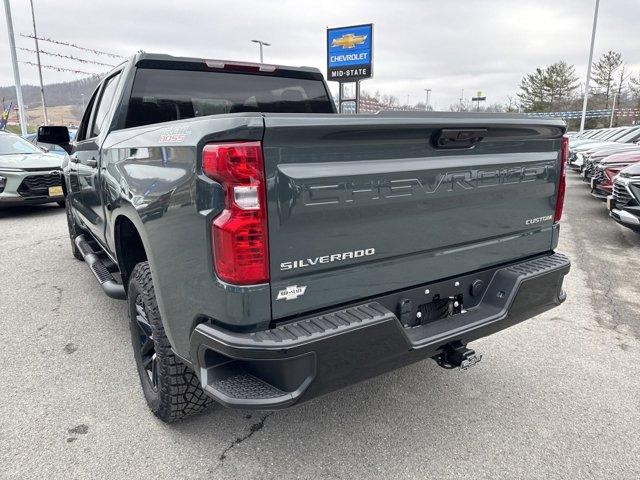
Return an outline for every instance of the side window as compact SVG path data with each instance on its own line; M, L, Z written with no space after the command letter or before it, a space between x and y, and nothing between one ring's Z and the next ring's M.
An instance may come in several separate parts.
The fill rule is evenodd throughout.
M107 125L109 110L114 97L120 74L118 73L107 80L105 85L94 116L93 126L91 130L91 137L96 137Z
M88 126L95 101L95 100L100 89L98 86L94 92L91 97L83 114L83 116L77 132L76 141L82 141L88 138Z

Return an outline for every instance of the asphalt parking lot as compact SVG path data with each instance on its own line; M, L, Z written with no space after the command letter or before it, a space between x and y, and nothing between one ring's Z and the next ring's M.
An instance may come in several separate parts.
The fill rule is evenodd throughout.
M284 411L270 413L226 410L220 407L176 425L163 425L146 408L133 362L124 303L105 297L87 267L71 256L64 212L55 205L0 211L0 328L3 372L0 393L0 478L239 478L243 479L334 478L640 478L640 251L640 236L610 221L602 203L590 197L586 186L570 171L560 250L570 255L574 265L564 284L569 298L563 306L513 328L472 344L485 357L478 366L466 372L441 370L433 361L420 363Z

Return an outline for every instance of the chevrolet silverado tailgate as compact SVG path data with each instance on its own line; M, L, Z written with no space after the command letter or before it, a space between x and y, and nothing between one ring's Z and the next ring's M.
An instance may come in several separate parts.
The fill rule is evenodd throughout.
M564 129L563 122L514 116L455 114L316 115L266 114L263 144L267 184L272 312L275 320L435 281L552 250L558 234L553 222L558 182L561 139ZM467 142L469 136L482 140Z

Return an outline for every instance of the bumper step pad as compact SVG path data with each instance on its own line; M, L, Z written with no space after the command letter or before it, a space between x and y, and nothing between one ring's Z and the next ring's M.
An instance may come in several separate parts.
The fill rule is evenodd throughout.
M290 347L302 341L307 342L326 335L343 333L349 330L381 321L393 315L389 310L375 302L371 302L324 315L310 318L277 327L273 329L247 334L246 337L250 344L256 343L265 346L279 346L286 344Z
M479 303L465 312L415 327L404 327L394 312L378 300L299 320L268 330L250 333L232 332L207 323L198 324L191 337L191 358L194 368L199 374L203 389L218 402L230 407L264 409L283 408L421 359L438 356L448 344L462 345L516 324L562 303L566 296L562 290L562 281L570 267L569 259L564 254L554 253L491 270L487 287ZM480 357L473 358L476 364Z

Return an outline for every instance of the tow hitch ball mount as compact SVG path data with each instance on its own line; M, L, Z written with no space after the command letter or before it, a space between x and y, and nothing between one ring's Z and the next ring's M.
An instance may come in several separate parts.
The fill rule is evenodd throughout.
M446 369L460 368L461 370L465 370L474 366L480 362L482 358L482 354L479 354L468 348L460 342L454 342L444 346L442 352L433 357L439 366Z

